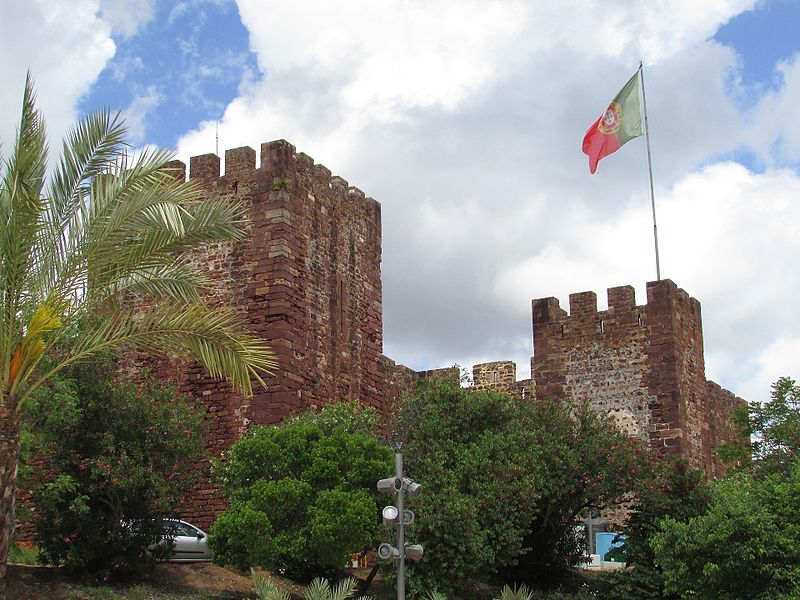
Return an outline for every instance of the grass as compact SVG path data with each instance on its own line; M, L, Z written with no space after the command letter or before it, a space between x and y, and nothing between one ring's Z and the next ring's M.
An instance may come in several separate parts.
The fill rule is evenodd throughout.
M238 597L226 595L209 595L204 593L161 589L145 584L137 584L129 587L91 586L75 586L69 593L68 600L221 600Z

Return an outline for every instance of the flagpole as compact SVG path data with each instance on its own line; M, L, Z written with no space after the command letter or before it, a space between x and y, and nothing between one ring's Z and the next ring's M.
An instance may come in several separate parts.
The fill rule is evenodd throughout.
M657 231L656 214L654 194L653 175L651 155L650 140L645 91L643 71L643 63L640 61L639 71L641 84L645 131L649 175L650 193L653 223L655 253L657 280L661 281L660 269L658 240Z

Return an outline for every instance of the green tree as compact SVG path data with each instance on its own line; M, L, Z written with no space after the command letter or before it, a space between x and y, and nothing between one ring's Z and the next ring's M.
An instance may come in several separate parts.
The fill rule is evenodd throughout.
M657 466L654 477L641 480L637 488L630 515L623 528L626 537L623 545L626 563L633 569L607 574L601 587L602 597L608 600L646 600L652 598L676 598L664 591L664 575L651 542L654 535L659 532L659 525L663 519L669 518L678 523L684 523L704 513L709 506L711 490L702 471L692 468L684 458Z
M90 577L105 577L118 570L136 566L148 560L147 548L162 541L161 519L174 515L193 478L192 462L203 454L202 409L149 377L138 385L112 381L114 374L114 357L108 356L72 367L51 379L51 385L35 394L27 409L31 419L33 447L38 455L47 457L45 473L37 472L37 479L44 479L33 490L36 510L33 514L41 555L46 564L63 565L69 572Z
M665 592L680 597L733 599L792 598L800 597L800 562L797 558L797 548L800 544L800 398L800 389L792 379L783 376L772 386L771 401L767 403L752 403L736 413L742 439L751 441L722 446L720 454L725 459L739 461L741 468L730 477L715 483L709 490L707 508L691 518L680 520L673 517L663 519L649 542L663 572Z
M800 562L797 550L800 545L800 466L794 464L786 475L769 474L762 479L756 479L743 472L713 484L710 506L703 514L683 522L668 518L661 522L659 531L652 537L652 545L663 571L666 591L679 597L715 600L769 600L800 598Z
M0 171L0 445L0 600L5 599L5 567L13 531L17 468L20 448L20 410L34 392L64 368L107 349L131 343L147 351L162 351L190 356L200 361L212 376L224 377L247 394L251 392L251 378L261 382L260 375L274 366L273 356L264 343L243 330L232 311L206 306L198 291L208 282L192 264L188 252L205 243L242 239L242 207L225 201L209 202L195 185L177 180L165 165L172 155L163 150L145 151L130 160L124 139L125 127L106 110L86 116L67 136L54 172L46 176L47 148L44 121L36 107L31 77L27 78L15 144ZM63 341L74 334L75 325L94 313L108 316L81 331L64 351ZM139 311L122 298L143 298Z
M436 557L410 566L409 583L418 589L435 589L451 592L469 578L480 577L517 565L517 569L505 575L513 579L535 578L540 582L562 573L583 555L582 541L575 531L576 519L590 507L601 508L619 502L642 475L647 465L646 453L640 444L624 435L584 405L572 406L547 401L521 400L501 393L468 390L442 381L432 381L420 386L401 406L396 429L400 432L406 469L412 478L423 485L423 493L408 500L417 517L411 538L425 546L427 556Z
M772 386L770 402L752 402L738 409L734 414L734 419L739 428L741 442L723 445L719 450L720 456L729 461L737 461L743 468L752 469L756 476L777 472L787 473L800 459L800 388L792 378L782 376Z
M391 449L380 444L368 429L374 421L375 410L346 405L323 409L319 414L309 414L287 422L284 426L256 427L249 437L237 442L227 451L219 472L223 489L230 497L230 508L218 516L211 533L211 542L216 561L222 564L232 564L242 569L258 566L303 579L333 572L344 565L350 554L377 545L379 531L376 481L392 471L393 462ZM373 417L356 416L358 411L365 411Z

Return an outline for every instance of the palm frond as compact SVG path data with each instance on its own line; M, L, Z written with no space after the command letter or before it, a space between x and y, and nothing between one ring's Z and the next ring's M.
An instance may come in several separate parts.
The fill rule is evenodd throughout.
M357 586L356 581L353 577L349 577L340 581L332 588L331 593L330 600L344 600L351 597L355 592Z
M105 349L131 344L147 351L184 355L199 360L212 376L225 379L249 395L254 381L263 384L262 376L276 368L275 355L262 340L247 332L231 310L210 308L200 300L200 289L208 283L193 253L199 244L240 240L243 236L244 213L242 206L224 201L208 202L198 185L178 178L164 166L173 153L152 148L129 159L123 138L125 129L118 116L102 110L85 118L65 137L60 162L44 196L46 149L44 121L36 108L31 76L26 81L21 120L15 147L0 171L0 384L3 388L2 399L20 407L36 388L62 368ZM109 317L75 334L75 325L98 312ZM135 310L121 301L130 297L143 300ZM49 355L48 369L38 370Z
M500 600L532 600L534 596L532 591L524 584L517 587L516 584L513 588L507 585L504 586L501 591Z
M251 575L258 599L261 600L289 600L289 595L286 591L281 590L270 580L258 572L251 568Z
M70 351L36 381L20 401L20 405L28 398L32 390L65 367L105 350L132 344L147 352L186 356L198 360L212 377L226 380L246 394L252 394L252 379L264 386L262 376L273 372L277 365L275 355L265 342L243 329L237 315L225 308L211 308L200 302L190 304L154 304L140 311L118 311L111 317L83 330L71 342ZM56 337L50 343L58 342Z
M330 584L326 579L320 578L316 578L304 589L304 594L305 600L330 600L331 592L331 588Z
M41 113L36 109L32 78L29 73L26 79L21 118L14 149L5 164L0 182L0 287L0 302L0 355L11 357L22 329L16 320L31 265L35 260L35 241L38 236L42 206L41 192L44 180L47 151L44 122ZM2 385L7 386L10 365L5 363L2 367Z
M170 264L150 266L146 263L135 270L117 274L109 268L111 276L107 283L102 282L110 273L101 273L92 279L95 284L88 292L90 301L95 304L100 304L110 300L115 300L123 297L138 296L160 299L168 297L183 303L190 303L200 300L198 290L209 285L209 280L183 257L178 257Z
M137 224L135 237L131 231L103 232L101 239L86 241L91 244L86 250L88 263L95 274L92 278L93 285L101 288L105 285L113 285L114 280L125 278L140 268L150 268L174 261L176 255L208 243L241 239L241 206L226 202L208 202L181 213L180 233L175 233L178 228L154 227L151 222L148 229L144 223Z

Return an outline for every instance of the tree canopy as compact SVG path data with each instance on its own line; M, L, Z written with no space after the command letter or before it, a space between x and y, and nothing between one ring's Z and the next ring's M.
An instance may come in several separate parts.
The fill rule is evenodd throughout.
M423 493L408 500L418 519L409 537L425 546L428 555L436 558L411 565L410 580L422 589L454 590L467 579L515 567L508 577L545 579L556 577L584 556L583 540L575 528L579 517L589 508L602 508L621 501L647 469L646 447L625 435L586 406L518 398L490 391L471 391L443 381L431 381L418 388L401 406L397 425L408 474L423 485Z
M227 451L218 471L223 489L230 497L230 508L219 515L211 532L211 541L216 561L243 569L259 566L303 579L331 573L342 567L352 553L364 551L377 545L379 533L376 481L392 472L392 451L371 435L370 428L375 419L375 410L346 404L333 406L292 420L282 426L256 427L249 437L240 440Z

